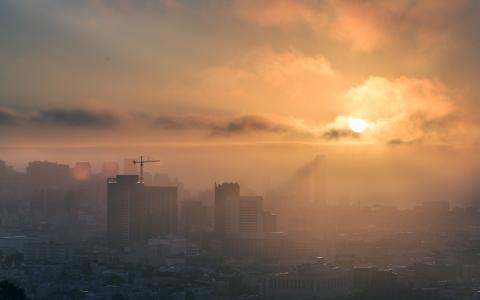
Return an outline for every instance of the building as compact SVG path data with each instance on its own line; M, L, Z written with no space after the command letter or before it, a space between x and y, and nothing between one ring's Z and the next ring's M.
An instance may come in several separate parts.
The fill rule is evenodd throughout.
M224 183L219 185L215 184L215 198L214 225L214 229L216 233L222 236L226 235L227 225L227 202L230 197L240 197L240 187L238 183Z
M238 196L236 197L228 197L226 201L226 214L227 218L226 223L226 232L228 235L257 236L264 234L263 221L263 198L259 196Z
M269 275L263 280L262 293L265 298L276 300L287 299L327 299L337 297L344 297L350 294L353 282L351 270L328 266L319 260L318 262L301 265L291 272L282 273Z
M75 180L77 180L81 181L86 180L90 178L92 172L91 170L91 166L89 162L76 162L72 170L72 175Z
M59 164L51 162L45 161L34 161L29 163L26 169L26 177L27 185L32 188L41 188L52 187L63 188L67 186L71 181L71 175L69 166L65 164Z
M52 262L64 262L70 260L70 250L68 246L64 244L60 243L50 242L30 242L24 244L24 259L28 261L37 260L42 260Z
M211 221L209 217L208 207L200 201L183 201L181 205L180 221L181 227L182 232L186 234L198 232L204 232L208 231L211 227Z
M24 253L25 244L38 241L38 239L25 236L7 236L3 237L0 237L0 249L1 253L5 256L10 255L17 252Z
M177 187L169 186L149 186L144 188L144 196L146 208L146 229L148 237L153 237L173 235L177 234L178 228L178 198Z
M268 211L265 211L263 215L263 223L264 231L268 233L277 232L277 215L272 213Z
M292 254L292 244L290 239L287 234L279 232L257 236L246 237L238 236L233 236L225 238L224 250L224 254L229 257L269 260L268 261L289 258Z
M353 286L356 291L373 293L374 294L390 295L393 293L396 286L397 274L390 269L379 269L372 267L355 267L353 270Z
M144 238L145 207L144 202L143 183L140 183L137 175L117 175L116 178L109 178L107 182L107 235L109 245L113 248L121 249L125 247L130 246Z

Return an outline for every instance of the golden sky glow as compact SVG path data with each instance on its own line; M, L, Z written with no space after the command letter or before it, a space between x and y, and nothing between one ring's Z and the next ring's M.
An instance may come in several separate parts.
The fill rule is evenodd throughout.
M279 141L288 142L335 143L361 142L377 144L476 146L478 142L478 54L479 37L477 33L480 5L475 1L387 1L287 0L253 1L121 0L60 1L6 0L0 4L2 24L0 54L1 69L0 94L0 132L4 145L50 145L130 144L195 143ZM359 134L352 135L351 117L368 120L368 130L353 130Z

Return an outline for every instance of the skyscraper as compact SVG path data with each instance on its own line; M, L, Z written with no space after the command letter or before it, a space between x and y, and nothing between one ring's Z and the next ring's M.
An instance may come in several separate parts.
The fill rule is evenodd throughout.
M239 236L247 236L251 237L260 235L264 233L263 214L264 214L263 207L263 199L259 196L238 196L236 197L228 197L226 204L227 219L226 222L226 232L228 235Z
M220 235L224 236L226 232L227 222L227 202L230 197L239 197L240 193L240 187L238 183L225 183L218 185L215 184L215 201L214 224L214 228L216 233Z
M143 183L138 183L139 179L137 175L117 175L116 178L109 178L107 185L107 233L109 245L114 248L121 249L141 240L144 236L145 207L144 202Z
M171 186L149 186L144 188L144 196L146 208L146 234L149 238L154 237L173 235L177 234L178 226L178 198L177 187Z
M74 179L81 181L88 179L91 175L91 166L89 162L77 162L74 166L72 170L72 174Z

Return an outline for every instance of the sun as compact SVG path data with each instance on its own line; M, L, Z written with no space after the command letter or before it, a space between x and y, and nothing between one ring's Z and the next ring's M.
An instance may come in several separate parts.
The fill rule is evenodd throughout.
M367 121L363 119L350 117L349 119L348 117L348 124L351 130L356 133L361 133L368 127L368 123Z

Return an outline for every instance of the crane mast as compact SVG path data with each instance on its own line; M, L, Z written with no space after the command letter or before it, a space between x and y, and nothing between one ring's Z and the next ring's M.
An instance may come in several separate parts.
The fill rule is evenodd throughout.
M135 160L134 159L133 164L140 164L140 176L139 180L142 184L144 181L144 171L143 173L144 164L146 163L161 162L158 160L144 160L144 157L142 156L140 156L140 160Z

